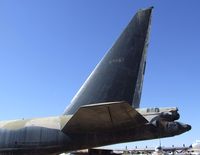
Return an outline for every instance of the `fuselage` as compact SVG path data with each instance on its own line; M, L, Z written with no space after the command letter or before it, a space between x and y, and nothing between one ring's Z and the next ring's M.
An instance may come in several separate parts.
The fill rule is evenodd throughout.
M1 150L0 154L7 154L12 153L17 154L17 153L22 155L25 154L40 154L38 153L44 154L44 152L49 154L50 153L58 152L69 143L69 137L61 131L61 130L63 126L71 117L72 116L58 116L60 117L55 117L39 118L33 119L17 120L0 122L0 150Z
M52 117L32 119L22 120L17 120L0 122L0 155L42 155L46 154L51 155L58 154L75 150L80 149L90 148L105 145L112 144L122 142L131 141L131 140L142 136L134 129L125 129L122 131L114 131L97 133L93 133L67 134L62 132L63 125L67 123L72 116L61 116L59 117Z
M47 154L50 155L54 155L59 154L64 152L68 152L76 150L85 149L102 146L119 143L126 142L159 138L162 137L167 137L177 135L189 130L190 128L175 122L171 125L164 123L164 126L157 128L151 124L142 124L138 123L138 125L119 129L115 129L107 131L95 132L89 132L87 133L83 132L77 133L63 132L63 128L69 121L72 117L72 115L61 115L63 116L41 118L20 120L6 121L0 122L0 155L43 155ZM142 110L138 109L138 111L141 111L145 117L154 115L150 112L146 113Z

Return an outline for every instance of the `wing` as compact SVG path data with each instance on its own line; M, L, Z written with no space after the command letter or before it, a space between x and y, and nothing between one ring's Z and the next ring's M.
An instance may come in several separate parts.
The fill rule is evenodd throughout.
M91 105L80 107L79 109L67 123L62 130L63 132L68 133L81 133L106 131L109 130L109 131L114 130L119 130L123 128L130 127L135 127L149 122L140 114L134 109L131 107L129 103L125 102L121 101L123 102L113 102L93 104Z

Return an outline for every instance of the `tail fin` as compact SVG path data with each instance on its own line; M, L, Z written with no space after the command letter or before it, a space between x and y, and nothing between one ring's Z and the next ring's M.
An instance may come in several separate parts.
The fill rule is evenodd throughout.
M148 35L150 26L152 7L147 9L138 11L126 28L113 46L99 63L83 85L74 97L66 110L63 114L72 114L76 112L80 106L91 104L104 102L125 101L131 104L133 107L138 108L140 103L143 79L145 69L146 61L146 49L148 45Z

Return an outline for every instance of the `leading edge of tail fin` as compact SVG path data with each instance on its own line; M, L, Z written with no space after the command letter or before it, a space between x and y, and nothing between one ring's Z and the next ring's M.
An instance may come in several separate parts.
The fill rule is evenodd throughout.
M103 58L96 67L85 82L77 93L72 100L69 106L65 110L64 114L74 114L81 106L91 104L104 102L125 101L131 104L135 108L139 107L142 89L143 78L145 70L146 60L146 50L148 46L148 39L151 20L151 14L153 7L143 10L139 10L133 18L112 47Z

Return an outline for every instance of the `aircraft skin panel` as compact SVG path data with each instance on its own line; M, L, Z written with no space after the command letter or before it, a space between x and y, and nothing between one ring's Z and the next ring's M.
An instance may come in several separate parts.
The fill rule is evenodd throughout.
M81 107L67 123L65 127L62 130L63 132L68 133L84 133L105 131L114 130L120 130L124 128L128 128L135 127L142 125L149 122L144 118L144 117L131 107L129 103L121 101L121 102L101 103L103 104L99 103L94 105L86 106Z
M73 116L69 115L68 116L64 115L61 115L63 116L49 117L40 118L28 119L16 120L10 121L6 121L0 122L0 127L1 129L16 130L21 129L25 127L34 127L34 126L47 128L54 129L58 129L58 130L62 129L71 118Z
M5 129L0 129L0 155L6 154L5 155L13 153L14 155L19 154L23 155L24 154L33 154L35 155L41 153L39 152L53 153L59 152L63 150L62 146L67 145L69 142L69 136L68 136L62 132L60 130L47 128L34 126L30 126L28 127L24 127L20 129L15 130Z
M81 106L96 103L110 102L119 101L125 101L131 104L133 107L138 108L140 103L141 92L143 79L143 75L146 61L146 50L148 42L148 36L149 28L151 17L152 8L147 9L138 11L131 21L117 40L111 49L107 53L94 70L83 85L78 92L74 97L64 113L66 115L70 114L74 114Z

